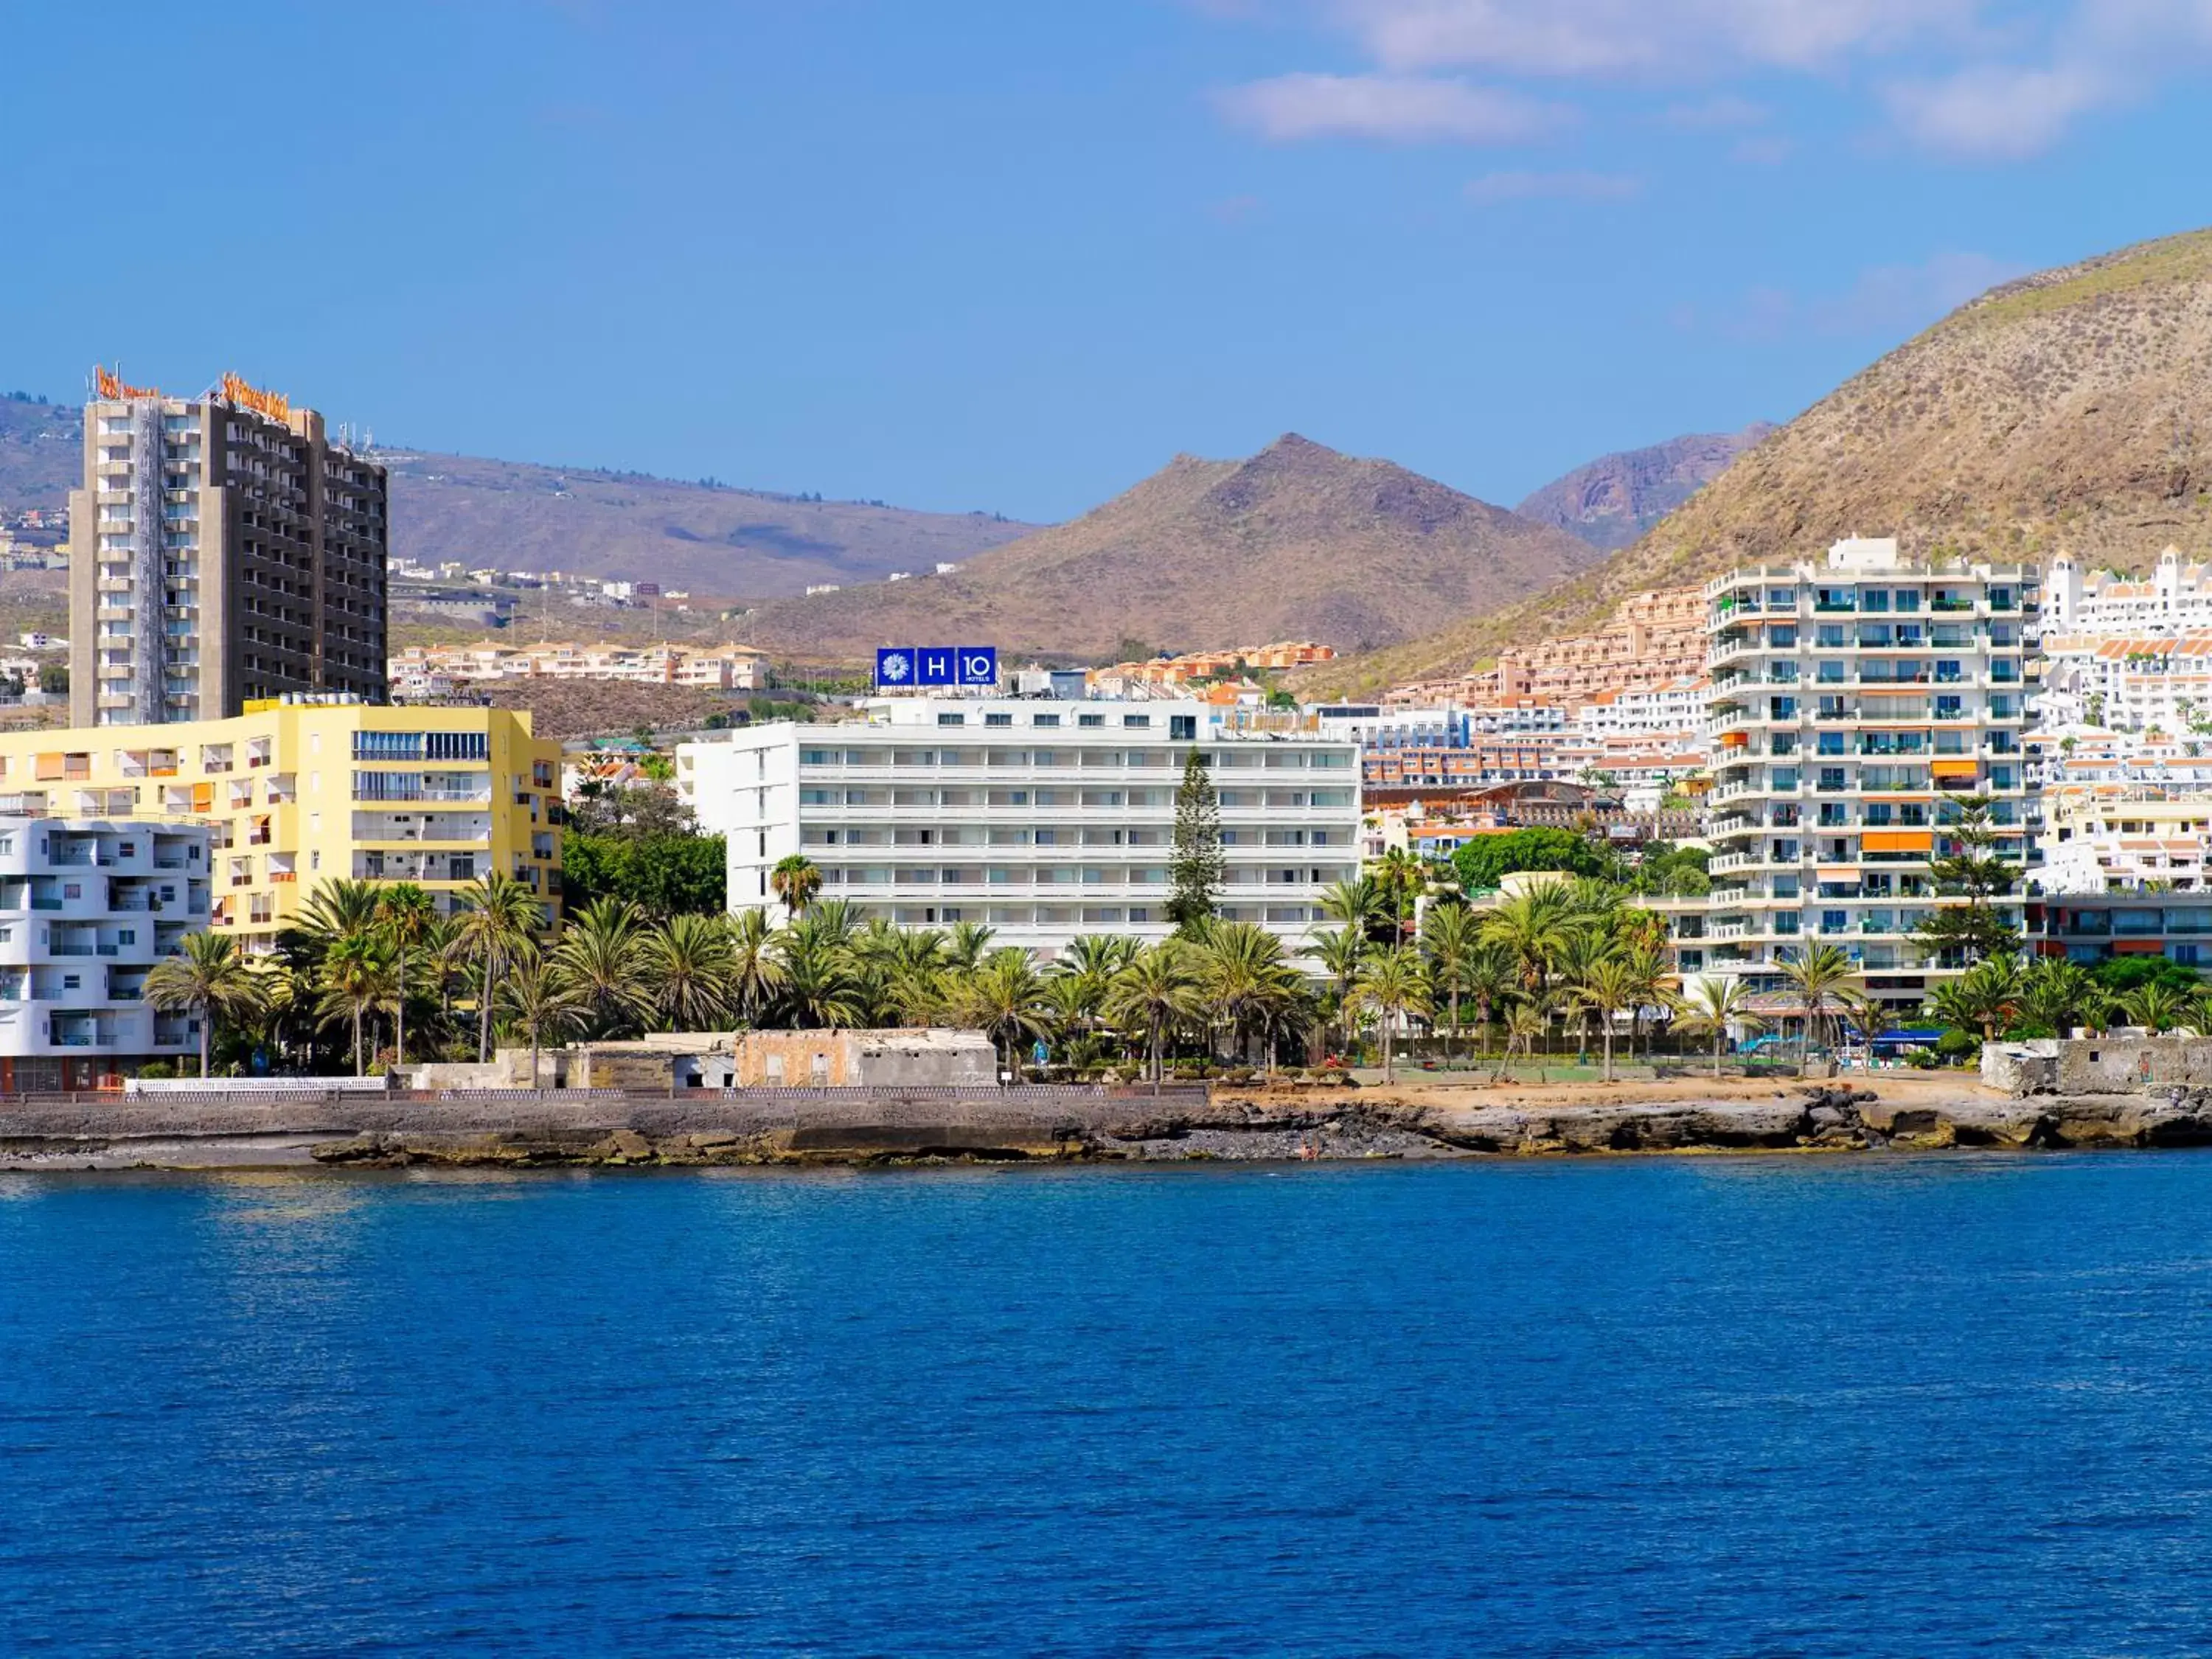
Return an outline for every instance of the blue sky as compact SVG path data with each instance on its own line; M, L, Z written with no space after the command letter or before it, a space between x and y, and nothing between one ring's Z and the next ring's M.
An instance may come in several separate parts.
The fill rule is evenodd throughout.
M1080 512L1182 451L1238 455L1290 429L1505 502L1604 450L1793 413L1960 299L2008 275L2211 222L2209 0L756 0L139 4L15 5L6 13L0 384L76 398L92 362L121 359L131 379L195 390L229 367L397 442L1041 519Z

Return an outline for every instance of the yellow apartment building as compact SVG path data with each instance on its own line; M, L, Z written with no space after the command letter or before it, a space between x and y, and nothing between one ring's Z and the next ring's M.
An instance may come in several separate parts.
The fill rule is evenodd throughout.
M114 819L144 818L205 823L213 829L210 927L232 931L247 952L268 951L320 880L338 877L420 883L448 913L465 888L494 869L520 878L542 896L548 928L557 923L560 898L560 744L533 737L529 713L491 708L383 707L305 696L252 705L239 717L207 720L0 733L0 811Z

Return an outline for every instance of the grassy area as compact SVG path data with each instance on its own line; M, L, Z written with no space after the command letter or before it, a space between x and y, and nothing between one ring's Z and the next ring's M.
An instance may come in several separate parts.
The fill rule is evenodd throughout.
M2194 280L2212 268L2212 231L2198 231L2142 245L2092 262L2073 276L2046 283L2032 283L1961 313L1960 321L1976 325L2050 313L2097 298L2157 284Z

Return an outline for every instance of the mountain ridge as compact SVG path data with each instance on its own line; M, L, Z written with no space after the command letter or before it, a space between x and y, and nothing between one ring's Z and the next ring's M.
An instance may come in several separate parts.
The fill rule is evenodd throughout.
M818 656L854 658L880 644L976 641L1016 653L1079 659L1110 655L1128 641L1190 650L1298 638L1364 648L1408 638L1435 615L1528 592L1601 556L1584 543L1382 460L1354 458L1288 433L1249 458L1217 461L1181 453L1154 473L1069 523L1035 532L969 561L960 572L764 605L747 623L752 642Z
M1610 552L1632 544L1776 428L1775 423L1760 420L1735 432L1686 434L1653 445L1605 454L1568 471L1517 502L1513 510L1522 516L1553 525Z
M1630 592L1701 581L1737 564L1816 556L1838 538L1896 534L1909 553L1942 549L2007 559L2045 559L2063 550L2094 565L2139 570L2170 542L2201 549L2212 543L2212 426L2197 414L2212 402L2212 230L2196 230L2112 251L2004 283L1971 301L1861 371L1760 442L1630 547L1528 599L1458 620L1418 640L1302 675L1302 684L1336 692L1464 672L1489 661L1502 647L1587 630Z
M597 468L579 468L382 446L375 453L391 472L392 556L419 562L561 569L599 577L644 579L718 595L756 599L798 593L811 584L879 580L896 570L928 570L1013 539L1039 527L994 514L933 513L872 501L830 501L801 495ZM80 406L0 396L0 508L63 508L82 477L82 414Z

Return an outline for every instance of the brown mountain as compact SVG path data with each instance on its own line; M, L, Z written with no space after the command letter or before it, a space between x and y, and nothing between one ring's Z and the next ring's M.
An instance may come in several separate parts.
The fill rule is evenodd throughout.
M799 593L811 584L878 580L894 570L926 571L1016 538L1036 527L986 514L930 514L872 502L842 501L596 470L386 449L380 455L391 471L393 556L433 564L447 561L526 569L558 568L605 577L654 579L706 593L762 599ZM0 396L0 509L61 508L81 477L82 409L39 402L20 396Z
M706 593L763 599L799 594L813 584L879 580L894 571L923 572L1012 540L1035 527L986 514L933 514L870 502L838 501L623 473L449 455L386 452L380 456L391 471L393 554L431 563L451 560L529 569L557 568L605 577L649 579Z
M886 643L995 643L1008 653L1077 659L1108 657L1128 639L1182 650L1309 638L1345 648L1370 648L1413 638L1440 617L1496 608L1586 567L1601 556L1587 544L1382 461L1350 458L1293 434L1243 462L1178 456L1160 471L1081 518L974 558L955 574L876 585L765 606L750 623L756 641L807 655L851 659Z
M1315 684L1342 690L1466 671L1510 643L1585 629L1632 591L1698 581L1738 563L1817 555L1840 536L1898 534L1908 552L1946 547L2008 557L2045 558L2063 550L2122 569L2139 568L2170 542L2203 551L2212 536L2212 230L2147 243L2008 283L1975 300L1866 369L1752 450L1628 550L1527 601L1459 621L1404 646L1313 675Z
M1521 516L1555 526L1608 552L1630 544L1726 469L1740 455L1776 429L1772 422L1758 422L1734 433L1689 434L1642 448L1606 455L1575 469L1528 495L1514 508Z

